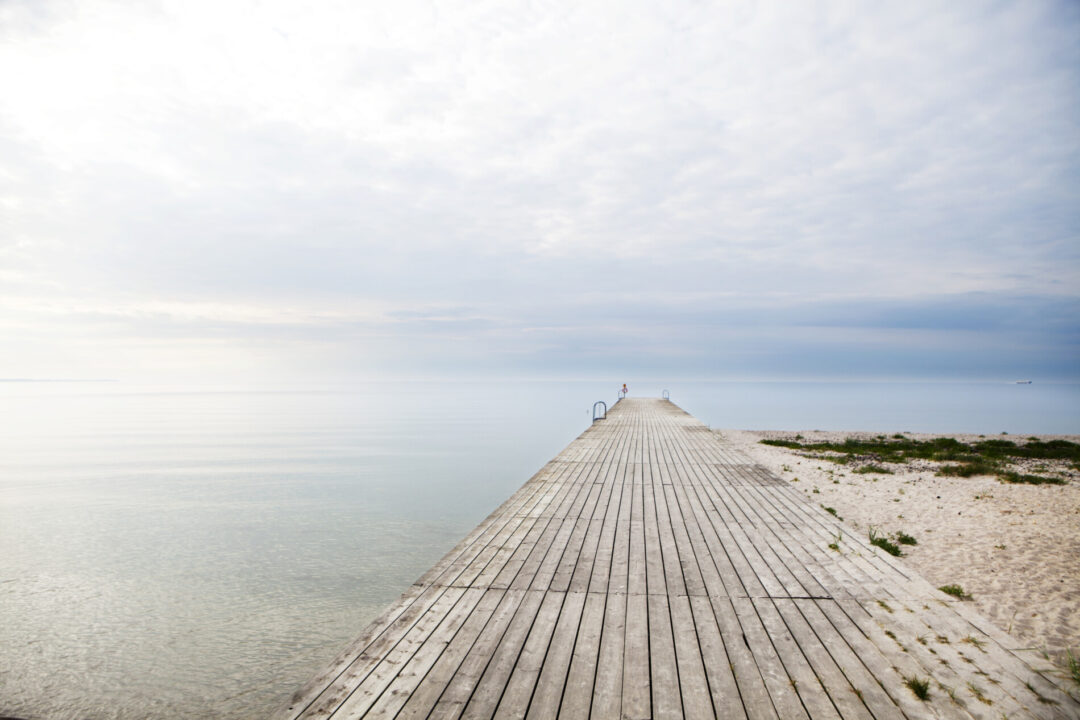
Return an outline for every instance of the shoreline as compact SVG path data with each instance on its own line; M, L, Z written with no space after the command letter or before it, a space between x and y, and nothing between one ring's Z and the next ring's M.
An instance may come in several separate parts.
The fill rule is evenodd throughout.
M1066 482L1060 485L1012 484L987 475L964 477L935 475L941 463L918 459L905 464L887 463L888 473L856 474L850 466L808 456L807 451L761 444L760 440L791 440L801 435L800 443L841 442L848 438L867 439L884 437L876 433L824 431L761 431L717 429L716 433L771 472L799 489L816 505L832 509L853 530L866 535L872 529L880 535L908 534L916 540L916 545L901 545L903 560L935 586L960 585L976 609L1029 648L1046 653L1064 669L1069 654L1080 659L1080 469L1065 462L1061 475ZM986 440L985 436L966 434L903 433L909 439L953 438L963 442ZM1022 442L1028 439L1080 441L1078 435L1038 435L1007 438Z

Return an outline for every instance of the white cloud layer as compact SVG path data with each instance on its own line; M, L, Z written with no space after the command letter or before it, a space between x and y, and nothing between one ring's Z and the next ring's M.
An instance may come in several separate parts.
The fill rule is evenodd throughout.
M1080 8L1074 3L738 3L508 3L9 2L0 12L0 376L288 376L305 373L460 373L589 374L630 370L658 374L981 374L1080 376L1080 212Z

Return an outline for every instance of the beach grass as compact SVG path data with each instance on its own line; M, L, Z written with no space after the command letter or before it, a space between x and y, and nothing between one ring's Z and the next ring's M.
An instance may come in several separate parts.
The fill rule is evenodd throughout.
M893 474L893 471L882 465L874 463L870 463L853 469L852 472L858 474L869 474L873 473L880 474Z
M885 536L879 535L875 528L871 527L868 533L870 543L875 546L894 556L902 556L903 554L899 547Z
M955 597L962 600L971 600L972 596L964 591L964 589L958 584L948 584L938 588L938 590L944 593Z
M930 695L929 688L929 679L924 679L913 676L905 676L904 683L913 693L917 698L923 701L928 700Z
M1080 657L1076 656L1070 648L1066 652L1066 665L1068 673L1076 687L1080 687Z
M896 539L898 543L905 545L918 545L916 538L902 531L898 531L896 535Z
M936 472L943 476L970 477L980 475L993 475L1005 482L1031 484L1065 484L1061 478L1015 472L1009 469L1009 464L1024 460L1057 460L1066 462L1075 467L1080 466L1080 443L1057 439L1045 441L1030 438L1024 443L998 438L967 443L947 437L918 440L895 434L891 439L881 436L864 439L848 437L842 441L801 442L802 438L792 439L762 439L759 443L812 453L815 458L845 464L858 464L852 473L892 473L883 463L904 464L916 459L943 463Z

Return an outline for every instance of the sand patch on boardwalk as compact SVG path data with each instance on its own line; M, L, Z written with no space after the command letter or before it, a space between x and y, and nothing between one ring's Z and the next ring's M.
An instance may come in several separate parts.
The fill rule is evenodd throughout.
M865 534L872 526L885 535L902 531L916 538L918 545L904 546L905 560L935 586L961 584L979 611L1029 647L1046 650L1062 665L1067 648L1080 657L1080 473L1067 471L1068 485L1038 485L1006 484L993 477L936 477L937 462L920 461L888 466L895 474L854 474L847 466L807 457L799 451L759 444L760 439L790 439L801 433L803 443L843 440L848 437L873 437L874 433L745 431L722 430L718 433L760 464L805 493L814 504L834 508L846 524ZM962 442L974 442L978 436L952 435ZM919 440L941 436L907 434ZM1053 436L1077 443L1077 436Z

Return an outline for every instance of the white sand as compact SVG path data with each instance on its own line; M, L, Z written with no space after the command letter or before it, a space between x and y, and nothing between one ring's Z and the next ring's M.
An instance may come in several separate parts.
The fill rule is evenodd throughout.
M995 623L1029 647L1047 651L1061 665L1067 648L1080 658L1080 473L1063 464L1053 465L1070 481L1065 485L1006 484L993 477L935 477L936 462L912 462L906 465L887 465L895 474L853 474L848 466L806 457L798 451L759 444L761 438L790 439L801 433L803 442L837 441L849 437L872 437L874 433L745 431L721 430L719 434L778 476L794 483L814 503L834 508L845 523L865 533L872 526L885 535L903 531L917 539L917 546L903 546L906 561L934 585L958 584L973 597L972 603ZM972 442L978 436L953 435L958 440ZM941 436L906 434L915 440ZM1052 436L1076 442L1077 436Z

